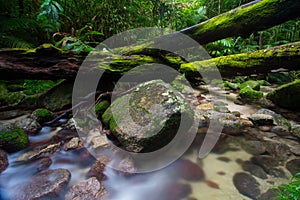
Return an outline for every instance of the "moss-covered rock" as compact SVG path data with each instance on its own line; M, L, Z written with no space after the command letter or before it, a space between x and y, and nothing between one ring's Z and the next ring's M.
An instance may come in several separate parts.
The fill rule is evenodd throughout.
M239 88L239 84L233 83L228 81L224 81L224 86L226 89L233 90L237 90Z
M110 104L110 102L106 100L102 100L104 101L101 101L97 104L95 106L95 112L97 116L98 119L100 119L103 114L109 106Z
M52 88L44 94L38 99L38 105L39 107L43 107L51 111L58 111L69 108L71 107L72 101L73 81L64 81Z
M181 118L183 118L186 130L189 129L193 122L193 112L189 105L186 102L183 96L177 92L169 85L160 80L154 80L139 85L129 94L123 96L115 100L102 116L103 122L108 125L113 134L116 136L126 150L136 152L149 152L157 150L168 144L175 136L181 123Z
M273 91L267 94L267 98L273 102L275 104L284 108L293 109L300 109L300 103L299 105L300 99L300 79L298 79L290 83L282 85Z
M243 100L250 100L259 99L263 97L263 93L259 91L253 90L251 87L248 86L244 87L244 88L240 90L239 97Z
M42 124L53 119L55 115L54 114L54 113L46 109L40 108L42 109L37 109L31 114L31 118L35 120L39 123Z
M25 131L21 129L21 128L17 126L7 125L4 125L0 126L0 148L5 150L8 152L15 152L24 149L28 144L28 137Z
M241 84L240 84L239 88L242 89L246 87L250 87L251 89L259 91L260 90L260 86L261 86L260 82L252 80L249 80L245 82Z

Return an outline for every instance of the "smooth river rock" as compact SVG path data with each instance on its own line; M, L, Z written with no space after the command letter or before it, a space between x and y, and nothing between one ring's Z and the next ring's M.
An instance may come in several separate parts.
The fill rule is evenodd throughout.
M91 178L85 181L83 181L77 184L72 186L69 190L65 196L65 200L108 200L108 194L103 185L94 177Z
M56 169L54 170L49 170L43 171L39 173L34 176L28 181L20 184L15 187L16 188L16 192L12 195L11 199L24 200L55 200L59 199L61 194L64 190L69 182L70 178L71 178L71 174L68 170L64 169Z
M256 180L255 178L248 174L243 172L239 172L234 175L233 180L234 185L238 191L242 194L251 198L256 199L260 194L259 184Z

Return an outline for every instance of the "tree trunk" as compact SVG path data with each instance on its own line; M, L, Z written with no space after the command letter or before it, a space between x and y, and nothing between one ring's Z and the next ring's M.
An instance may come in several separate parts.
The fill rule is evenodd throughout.
M223 77L229 77L237 75L245 75L268 72L274 69L282 68L286 68L291 70L295 69L299 69L300 57L300 42L296 42L267 49L251 52L214 58L206 60L187 63L177 56L170 54L161 54L156 57L140 55L124 56L109 54L96 54L94 61L91 56L86 64L92 63L89 73L94 70L105 69L111 79L117 78L135 67L143 64L156 63L161 63L169 65L190 77L200 77L199 72L204 73L214 72L217 68ZM81 64L85 57L79 55L68 53L61 53L60 50L53 47L44 45L44 47L39 47L37 51L33 54L22 50L6 51L4 50L0 51L0 55L5 52L5 56L0 56L0 79L74 79ZM57 58L58 53L60 57Z
M300 56L300 42L296 42L285 45L278 46L262 50L251 52L232 55L219 57L206 60L187 63L181 65L179 71L185 74L190 77L200 77L199 72L207 74L216 72L217 69L223 77L230 77L238 75L248 75L262 73L266 73L279 68L283 68L291 70L299 70Z

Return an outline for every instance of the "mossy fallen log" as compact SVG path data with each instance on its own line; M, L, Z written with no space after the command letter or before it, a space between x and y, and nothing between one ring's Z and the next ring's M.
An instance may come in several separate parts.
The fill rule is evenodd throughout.
M300 17L300 1L296 0L255 0L255 1L248 3L230 11L210 19L194 26L185 29L179 32L187 35L191 37L197 41L201 44L204 44L218 40L229 37L238 36L248 37L251 33L269 28L282 23L286 21Z
M300 64L300 42L296 42L285 45L278 46L262 50L251 52L214 58L207 60L199 61L188 63L181 64L179 71L191 77L200 77L199 72L208 74L214 72L219 71L223 77L230 77L238 75L248 75L262 73L266 73L279 68L283 68L291 70L295 70L300 69L299 62Z

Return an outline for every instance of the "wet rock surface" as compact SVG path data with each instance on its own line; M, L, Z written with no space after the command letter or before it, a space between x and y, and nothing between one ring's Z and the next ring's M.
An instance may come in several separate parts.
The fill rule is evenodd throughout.
M6 152L0 149L0 174L7 168L9 164L8 159Z
M37 160L37 159L46 157L50 156L59 151L60 151L61 147L61 142L56 143L50 144L48 145L40 146L34 149L23 154L14 160L17 162L24 162L30 160Z
M94 177L91 178L85 181L83 181L77 184L72 186L69 190L65 196L65 200L108 200L108 194L103 185Z
M0 148L10 153L11 152L15 152L24 149L26 146L27 148L28 142L29 142L28 137L24 130L17 126L11 125L1 125L0 123Z
M21 127L26 133L30 135L34 135L38 133L38 131L40 131L42 127L41 126L36 120L30 118L26 118L16 122L15 125Z
M290 172L292 175L293 175L299 172L300 164L300 159L293 159L291 160L286 163L286 167Z
M256 180L255 178L254 178L250 175L246 173L240 172L241 173L236 173L233 178L233 182L238 191L242 194L251 198L256 199L260 194L259 184Z
M169 85L160 80L153 80L137 86L132 93L123 96L115 100L112 104L109 109L106 110L102 117L104 122L107 124L112 132L118 139L126 150L134 152L149 152L160 149L166 145L175 137L179 124L184 124L185 130L189 129L193 122L193 112L190 106L184 99L183 95L177 92ZM186 123L180 123L182 117Z
M53 170L49 170L41 172L37 174L29 181L25 183L22 183L16 187L17 191L19 191L12 194L11 199L26 200L33 200L40 199L55 200L60 198L61 192L63 192L67 185L70 179L71 175L71 174L68 170L64 169L57 169Z

